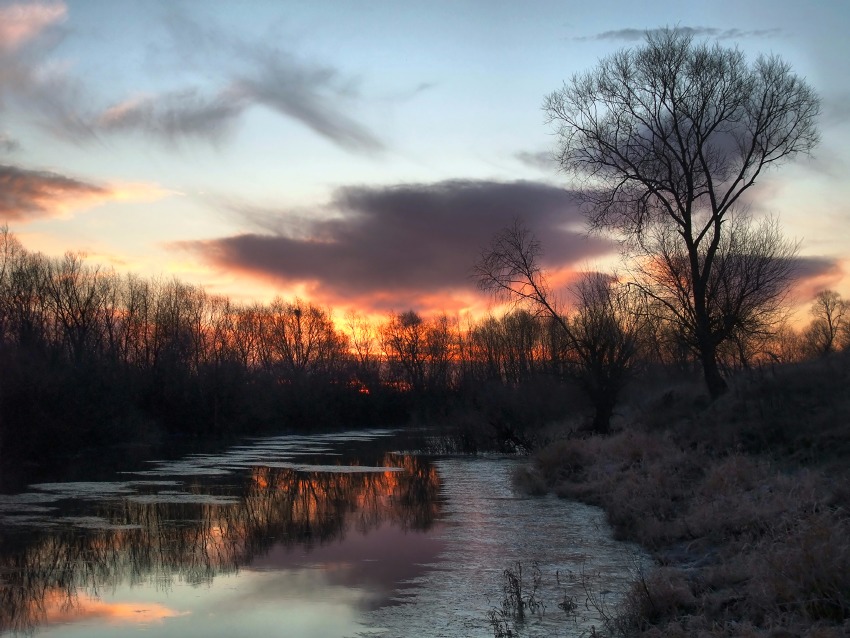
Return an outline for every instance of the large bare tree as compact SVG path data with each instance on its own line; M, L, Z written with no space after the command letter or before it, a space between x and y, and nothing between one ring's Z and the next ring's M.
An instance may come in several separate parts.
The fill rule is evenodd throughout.
M647 250L646 240L659 228L681 247L688 284L686 303L692 312L691 337L699 355L709 393L715 398L727 389L717 364L717 350L723 336L714 329L710 306L719 252L732 227L726 220L742 207L742 197L766 169L812 150L818 142L819 99L811 87L777 56L760 57L750 64L740 50L696 42L689 33L671 28L647 33L645 45L606 56L591 71L575 76L546 98L544 108L558 135L558 159L563 169L576 180L587 206L592 229L609 231L625 240L625 245Z

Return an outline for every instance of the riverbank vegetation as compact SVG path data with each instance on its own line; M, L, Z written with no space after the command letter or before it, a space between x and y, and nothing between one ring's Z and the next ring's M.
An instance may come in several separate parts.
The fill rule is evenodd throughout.
M562 430L563 437L539 450L516 481L532 494L552 491L565 498L576 499L603 506L617 537L640 542L654 554L655 568L640 574L618 608L608 610L607 631L613 636L845 636L850 623L850 398L850 350L817 360L767 367L733 377L729 393L706 407L700 389L684 382L642 399L632 399L615 431L610 436L585 436L576 428Z
M521 429L556 417L569 409L569 355L550 326L525 310L462 324L457 318L420 316L413 310L389 313L384 321L371 323L359 316L334 317L333 310L296 299L242 305L175 279L145 279L132 274L121 275L72 252L58 258L26 250L11 231L4 229L0 236L0 456L4 470L15 464L49 463L84 449L119 444L151 444L169 437L198 440L270 431L310 431L442 420L449 414L466 415L484 413L484 422L468 429L467 450L492 441L491 427L500 430L513 449L523 444ZM533 415L525 409L528 397L539 397Z

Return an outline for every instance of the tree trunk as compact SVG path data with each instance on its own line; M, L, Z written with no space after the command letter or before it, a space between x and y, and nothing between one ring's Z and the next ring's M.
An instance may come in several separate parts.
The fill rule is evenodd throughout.
M717 362L717 348L718 342L710 327L709 315L706 307L705 284L698 285L694 284L694 309L696 316L696 340L703 369L706 386L712 402L725 393L728 387L720 372Z
M592 433L603 435L607 435L610 431L610 424L617 398L616 395L612 395L604 392L600 392L593 397L594 415L591 427Z
M706 344L700 346L700 356L704 374L704 378L708 392L712 401L716 400L727 391L728 386L721 374L717 363L716 352L716 347L710 344Z

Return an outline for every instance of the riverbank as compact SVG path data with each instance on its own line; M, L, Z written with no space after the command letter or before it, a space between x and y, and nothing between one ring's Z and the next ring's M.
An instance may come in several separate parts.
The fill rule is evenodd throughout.
M574 433L539 450L530 465L517 475L516 481L531 493L554 492L560 496L602 506L618 538L637 541L653 553L656 565L652 570L638 575L619 608L608 614L605 627L611 636L727 636L827 638L850 635L850 392L850 357L847 353L827 360L766 370L736 378L729 394L707 407L697 388L681 385L649 400L632 402L624 412L618 431L607 437L582 437Z

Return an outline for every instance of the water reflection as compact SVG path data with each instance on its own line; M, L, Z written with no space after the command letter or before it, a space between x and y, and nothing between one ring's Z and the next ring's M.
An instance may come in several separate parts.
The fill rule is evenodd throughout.
M100 594L130 585L164 590L179 584L211 586L215 579L236 574L240 567L251 566L251 570L279 569L307 551L340 568L330 579L345 584L358 580L349 567L358 543L379 543L384 552L406 546L391 540L393 533L431 529L440 514L440 482L437 472L426 460L408 455L386 454L373 466L361 466L357 460L336 467L253 465L241 474L223 473L227 480L211 481L194 477L191 482L146 480L112 484L41 486L42 492L6 500L7 515L0 539L0 632L31 632L41 625L76 621L82 618L123 619L144 623L181 616L181 610L159 603L105 603ZM397 581L405 575L394 572L388 561L380 570L372 570L371 578ZM333 543L353 534L354 544Z

